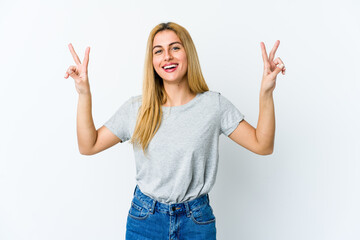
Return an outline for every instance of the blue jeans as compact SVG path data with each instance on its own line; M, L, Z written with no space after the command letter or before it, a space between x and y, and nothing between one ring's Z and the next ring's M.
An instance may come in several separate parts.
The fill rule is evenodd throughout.
M167 204L159 202L141 192L138 186L135 186L134 195L128 215L126 229L126 240L216 240L216 234L215 217L212 209L209 203L209 198L207 194L193 200L181 203L171 204Z

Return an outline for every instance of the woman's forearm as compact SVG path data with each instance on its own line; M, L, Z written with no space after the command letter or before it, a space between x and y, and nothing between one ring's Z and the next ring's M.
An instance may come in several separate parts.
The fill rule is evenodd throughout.
M261 91L260 94L259 118L256 130L256 136L259 143L263 148L265 152L269 153L269 154L273 152L274 145L275 129L275 116L273 96L272 92L265 92Z
M77 131L78 145L80 153L86 155L89 149L93 147L97 137L97 131L96 131L92 116L92 109L91 92L84 94L79 94L77 113Z

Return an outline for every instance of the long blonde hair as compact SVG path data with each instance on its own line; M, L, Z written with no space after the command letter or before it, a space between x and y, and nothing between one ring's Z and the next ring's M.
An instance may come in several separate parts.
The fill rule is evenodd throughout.
M178 36L184 47L186 53L188 65L187 72L187 77L189 88L192 93L201 93L209 90L202 74L196 49L191 37L187 30L183 27L173 22L169 22L165 23L160 23L152 29L148 38L145 58L143 82L142 97L142 104L139 110L135 128L132 138L130 139L130 143L134 144L135 143L140 144L144 152L145 152L151 140L156 133L160 126L162 118L162 110L161 106L167 101L167 96L162 80L153 67L153 55L152 51L153 47L153 41L156 34L161 31L168 30L172 30Z

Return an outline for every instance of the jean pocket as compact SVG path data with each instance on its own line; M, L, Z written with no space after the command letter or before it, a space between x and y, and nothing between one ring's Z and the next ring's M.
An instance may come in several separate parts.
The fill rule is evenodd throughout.
M197 224L201 224L201 225L215 222L216 219L213 213L213 211L210 205L209 204L205 204L195 209L191 210L191 219Z
M147 218L149 214L149 209L141 204L141 202L135 200L135 198L134 198L131 203L131 206L128 215L133 218L139 220L143 220Z

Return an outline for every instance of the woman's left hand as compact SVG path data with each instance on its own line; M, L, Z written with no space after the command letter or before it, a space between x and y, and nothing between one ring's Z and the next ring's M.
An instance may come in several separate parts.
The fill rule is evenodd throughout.
M273 48L270 53L268 58L265 46L263 42L260 43L262 52L262 56L264 64L264 68L263 77L261 85L261 91L265 93L272 93L275 88L276 84L276 78L278 74L278 73L282 72L283 75L285 75L286 68L285 68L284 64L280 58L278 56L274 61L275 54L280 42L278 39L275 43Z

